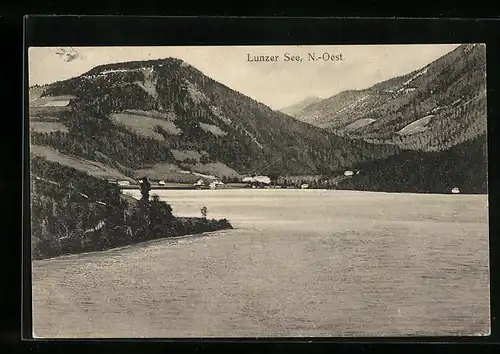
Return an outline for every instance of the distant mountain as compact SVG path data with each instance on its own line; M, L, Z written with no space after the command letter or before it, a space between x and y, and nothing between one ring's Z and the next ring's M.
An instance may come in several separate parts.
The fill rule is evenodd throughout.
M486 132L486 57L485 46L480 44L460 45L456 49L422 68L405 75L382 82L367 89L346 91L307 106L294 116L300 120L334 132L339 135L371 142L396 145L404 149L428 151L442 151L461 143L475 138Z
M304 108L320 101L321 101L321 98L317 97L309 97L299 102L289 106L280 109L280 111L284 113L293 117L303 110Z
M53 161L88 171L99 177L108 176L135 178L145 175L154 178L183 182L196 181L201 174L223 177L237 177L243 174L262 173L300 174L333 173L360 162L384 158L400 151L396 146L378 145L337 136L314 126L298 121L283 113L274 110L208 77L182 60L168 58L159 60L119 63L99 66L75 78L32 89L29 98L30 110L31 144L40 147L33 149L33 153Z

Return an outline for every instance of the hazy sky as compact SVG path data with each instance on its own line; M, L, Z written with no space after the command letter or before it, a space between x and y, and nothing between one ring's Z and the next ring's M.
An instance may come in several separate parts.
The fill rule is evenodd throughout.
M459 45L376 45L310 46L234 46L218 47L214 46L180 47L79 47L65 48L33 47L29 49L29 85L41 85L77 76L98 65L117 62L175 57L184 60L212 78L275 109L291 105L311 96L326 98L347 89L363 89L381 81L408 73L429 63L456 48ZM344 61L308 61L308 53L315 53L319 56L326 52L335 55L342 54ZM247 62L247 55L279 55L279 62ZM285 53L302 56L303 62L283 62Z

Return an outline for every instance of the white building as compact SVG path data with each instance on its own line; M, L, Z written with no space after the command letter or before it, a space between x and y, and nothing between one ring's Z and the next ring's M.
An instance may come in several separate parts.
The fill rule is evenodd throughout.
M122 181L118 181L118 185L121 186L130 186L130 181L124 180L120 180Z
M269 184L271 183L271 179L267 176L258 176L254 177L255 182L265 184Z
M211 182L209 186L211 190L212 189L217 189L222 188L224 187L224 183L216 180L216 181Z
M455 187L450 191L454 194L459 194L460 193L459 188Z
M307 184L302 184L301 187L301 189L305 189L309 188L309 185Z
M345 171L344 174L344 176L352 176L354 174L353 171Z
M269 184L271 183L271 179L267 176L257 176L253 177L244 177L242 178L242 182L249 183L258 183Z
M204 186L205 184L203 180L201 179L199 179L195 184L194 182L194 186L199 187Z

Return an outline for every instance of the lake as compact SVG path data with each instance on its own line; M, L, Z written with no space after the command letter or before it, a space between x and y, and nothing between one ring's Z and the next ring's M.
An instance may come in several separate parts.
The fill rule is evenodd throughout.
M33 314L34 334L38 337L199 337L342 336L485 335L490 331L487 195L427 195L315 190L230 189L226 190L160 190L151 192L171 204L177 216L201 216L200 209L206 205L209 218L227 218L236 229L195 236L161 240L100 252L69 256L33 262ZM127 190L127 194L139 197L139 191Z

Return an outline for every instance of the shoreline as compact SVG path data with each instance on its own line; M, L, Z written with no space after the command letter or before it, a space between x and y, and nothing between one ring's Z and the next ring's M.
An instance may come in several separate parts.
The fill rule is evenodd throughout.
M41 259L31 259L32 267L36 263L49 262L55 260L60 260L62 261L81 256L85 256L108 253L125 250L128 248L137 247L146 247L158 243L167 241L171 241L170 244L174 244L181 240L206 238L216 236L220 234L229 230L236 230L239 228L233 228L231 229L224 229L193 234L187 234L178 236L170 237L166 237L157 239L149 240L131 244L108 249L99 251L94 251L78 253L67 254L59 256Z
M353 190L349 189L335 189L313 188L302 189L298 188L231 188L209 189L199 189L177 188L157 188L151 190L158 191L185 191L202 192L209 191L210 193L236 191L253 191L257 192L268 191L283 191L294 190L304 192L310 191L333 192L365 193L376 194L414 195L418 195L451 196L455 197L466 196L484 196L488 197L489 193L460 193L456 194L450 193L417 192L406 192L384 191ZM135 197L123 191L132 191L140 193L140 188L129 188L120 188L120 193L131 197ZM151 196L156 193L151 192Z

